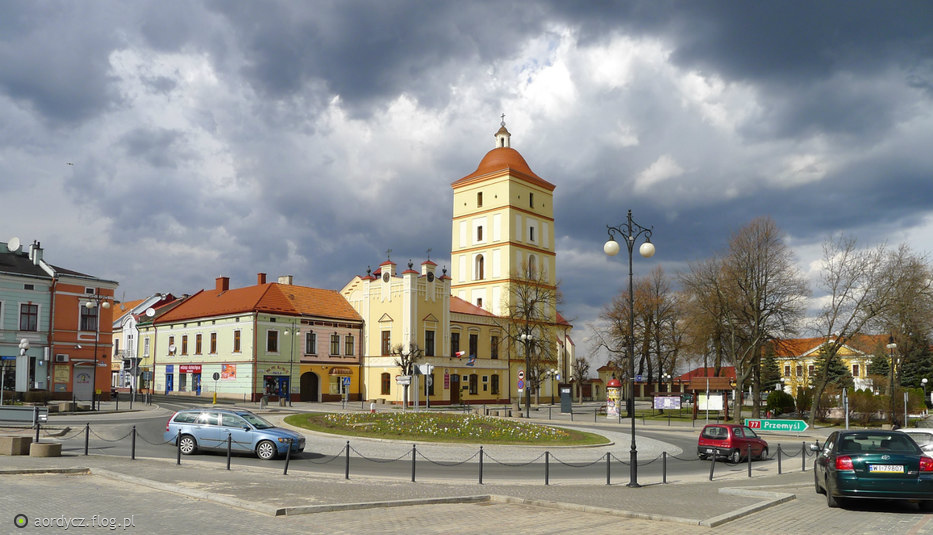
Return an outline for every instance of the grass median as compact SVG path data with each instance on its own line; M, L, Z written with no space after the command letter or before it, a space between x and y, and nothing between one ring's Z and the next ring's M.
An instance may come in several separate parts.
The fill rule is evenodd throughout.
M572 446L605 444L610 441L601 435L553 426L484 416L420 412L384 413L307 413L288 416L284 421L290 425L314 431L340 435L382 439L456 443L551 446Z

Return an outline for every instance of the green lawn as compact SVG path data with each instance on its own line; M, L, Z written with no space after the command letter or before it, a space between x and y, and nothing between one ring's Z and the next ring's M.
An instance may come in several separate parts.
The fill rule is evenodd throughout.
M540 424L521 422L486 416L420 412L383 413L307 413L288 416L284 419L290 425L315 431L348 436L429 442L500 444L517 444L547 446L604 444L610 442L606 438L595 434Z

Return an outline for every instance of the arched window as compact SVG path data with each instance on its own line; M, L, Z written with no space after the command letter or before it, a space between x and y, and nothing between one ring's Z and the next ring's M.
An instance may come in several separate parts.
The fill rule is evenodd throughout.
M390 395L390 373L381 373L381 395Z
M480 280L484 279L484 255L477 255L475 262L475 276L474 280Z

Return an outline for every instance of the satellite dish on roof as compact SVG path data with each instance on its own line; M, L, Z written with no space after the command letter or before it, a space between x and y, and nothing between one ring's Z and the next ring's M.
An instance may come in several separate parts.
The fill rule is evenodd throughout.
M176 350L176 346L174 345L170 345L168 349L170 354L174 354Z
M21 244L19 237L13 237L8 240L7 247L10 252L14 253L19 251Z
M154 308L150 307L145 311L145 315L148 317L152 317L155 315L155 311Z

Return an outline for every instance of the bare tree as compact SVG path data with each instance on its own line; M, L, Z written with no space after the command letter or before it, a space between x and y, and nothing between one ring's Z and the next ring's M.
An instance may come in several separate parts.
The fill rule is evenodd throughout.
M707 332L707 338L714 336L713 344L720 348L736 369L736 388L740 390L747 383L752 384L754 399L759 399L760 386L757 372L760 368L762 349L767 341L792 334L803 312L808 291L807 283L794 264L792 253L784 242L781 231L771 218L757 218L734 234L730 240L728 252L721 260L699 265L699 270L685 278L694 304L709 312L708 320L715 322L713 329ZM737 422L741 420L741 396L737 395L733 399L734 417ZM755 403L753 416L758 417L760 412L759 404Z
M410 344L406 345L398 344L391 351L391 355L395 356L394 364L401 369L402 374L410 377L414 375L415 367L416 363L423 357L423 350L416 344ZM404 385L403 407L407 407L409 400L409 391L410 385Z
M572 374L577 390L578 403L582 403L583 383L588 377L590 368L590 364L584 357L576 357L574 363Z
M526 384L525 407L526 418L530 410L530 394L535 393L538 404L540 400L540 387L548 375L548 371L556 367L557 351L556 324L557 306L561 300L558 283L550 283L545 273L524 262L511 276L510 288L505 315L500 317L495 321L506 334L510 349L515 348L525 359L525 379Z
M824 242L820 285L825 295L825 303L816 319L817 328L828 341L822 346L823 356L829 363L838 358L839 349L889 308L894 285L894 279L885 266L885 246L881 245L873 249L863 250L858 249L854 238L839 235ZM808 424L813 425L820 408L821 396L832 378L826 372L831 366L825 366L815 380L812 405Z

